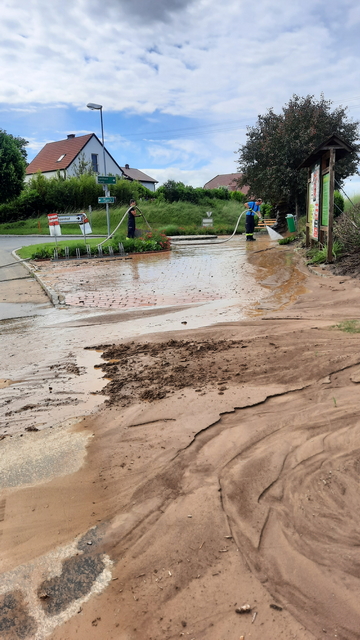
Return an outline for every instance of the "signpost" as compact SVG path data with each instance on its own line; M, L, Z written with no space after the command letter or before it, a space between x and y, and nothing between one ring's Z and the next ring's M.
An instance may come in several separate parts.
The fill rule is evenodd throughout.
M98 175L97 174L96 179L97 184L107 185L112 184L116 184L116 177L114 176Z
M101 204L106 204L106 203L110 204L114 204L115 200L115 197L107 196L103 197L98 197L98 203Z
M98 204L106 204L106 213L107 223L108 237L110 234L110 222L109 209L108 204L114 204L116 198L109 196L109 190L108 185L116 185L116 176L98 175L97 174L96 179L97 184L102 184L106 196L98 198ZM106 167L105 172L106 174Z

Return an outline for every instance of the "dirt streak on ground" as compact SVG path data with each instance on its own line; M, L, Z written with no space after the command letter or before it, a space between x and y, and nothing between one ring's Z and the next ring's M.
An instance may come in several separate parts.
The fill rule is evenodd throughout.
M43 559L31 598L25 599L19 583L3 605L3 610L17 612L18 626L0 626L3 640L49 637L53 640L168 640L180 637L207 640L315 639L332 636L344 640L359 639L359 544L358 483L360 468L360 395L360 334L346 334L333 326L344 318L360 318L359 283L345 278L308 276L304 274L307 293L290 307L258 319L188 331L157 334L117 344L88 345L103 350L106 401L97 415L87 417L73 429L90 435L85 465L75 472L42 484L2 491L3 508L1 568L13 582L16 568ZM69 601L65 596L76 575L77 568L88 590L102 582L85 601L75 589ZM57 576L48 577L47 566L53 548L64 549ZM235 611L249 603L250 615ZM72 601L77 607L66 615Z

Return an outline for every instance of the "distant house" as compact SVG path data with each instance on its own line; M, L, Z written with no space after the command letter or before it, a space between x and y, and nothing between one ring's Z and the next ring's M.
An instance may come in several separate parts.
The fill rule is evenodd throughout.
M225 188L231 191L237 191L241 192L246 195L250 189L246 185L240 188L238 185L239 180L243 177L241 173L231 173L229 174L224 174L218 175L204 185L204 189L210 189Z
M57 177L58 170L63 177L70 177L76 175L76 168L82 159L89 164L95 173L104 174L103 148L101 142L94 133L89 134L76 137L75 134L69 134L65 140L46 144L26 168L26 172L25 181L29 181L33 175L40 171L47 178ZM105 148L106 173L121 176L122 172L120 167Z
M125 178L131 181L137 181L150 190L155 192L155 185L159 182L152 178L138 169L130 168L128 164L125 164L125 166L121 167L121 172Z

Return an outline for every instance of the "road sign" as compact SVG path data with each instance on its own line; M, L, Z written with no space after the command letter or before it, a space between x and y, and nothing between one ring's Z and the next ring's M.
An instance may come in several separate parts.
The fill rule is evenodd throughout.
M101 204L107 204L105 203L113 204L115 201L115 197L112 197L108 196L106 197L99 197L98 199L98 203Z
M85 216L85 214L77 214L73 215L59 215L58 218L59 222L63 224L66 223L75 223L82 224Z
M109 176L97 175L97 183L100 184L116 184L116 177L114 176Z

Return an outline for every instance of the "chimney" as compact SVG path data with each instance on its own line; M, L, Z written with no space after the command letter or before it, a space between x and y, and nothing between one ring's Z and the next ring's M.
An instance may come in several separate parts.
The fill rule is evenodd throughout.
M130 169L129 164L125 164L125 169L129 169L129 167Z
M70 139L75 138L75 134L68 134L67 137L67 139Z

